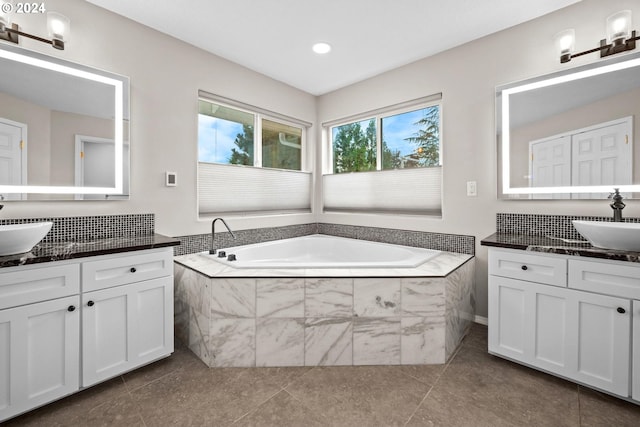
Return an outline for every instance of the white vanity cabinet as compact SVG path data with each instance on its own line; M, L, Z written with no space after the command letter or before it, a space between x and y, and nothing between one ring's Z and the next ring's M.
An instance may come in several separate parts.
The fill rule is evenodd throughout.
M130 370L169 355L173 352L173 249L163 248L0 269L0 422L9 418Z
M627 398L634 396L638 399L640 346L638 327L632 329L632 321L640 325L640 308L634 298L640 298L640 265L615 261L597 260L550 254L534 254L524 251L489 248L489 352ZM632 371L632 360L636 367ZM636 336L634 341L632 331Z
M0 421L79 390L80 311L79 306L79 268L77 264L47 268L44 264L31 267L13 267L0 270Z
M173 261L171 251L162 253L148 253L137 255L129 255L85 262L82 267L83 284L82 305L83 322L82 329L82 346L83 364L82 386L89 386L169 354L173 351Z

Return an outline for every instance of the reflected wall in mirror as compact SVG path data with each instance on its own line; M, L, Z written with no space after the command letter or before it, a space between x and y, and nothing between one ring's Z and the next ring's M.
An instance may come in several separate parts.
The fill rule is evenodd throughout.
M567 199L604 198L618 186L626 198L634 198L634 192L640 193L640 130L638 119L640 115L640 54L635 53L499 87L496 91L498 158L498 197L508 199Z
M129 79L123 76L63 60L14 46L0 45L0 200L73 200L92 199L109 200L129 198Z

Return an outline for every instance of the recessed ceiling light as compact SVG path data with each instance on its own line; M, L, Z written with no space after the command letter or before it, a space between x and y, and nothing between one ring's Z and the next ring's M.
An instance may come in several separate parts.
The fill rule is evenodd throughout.
M324 54L328 53L331 49L331 47L328 43L322 42L321 42L314 44L312 47L313 51L318 54Z

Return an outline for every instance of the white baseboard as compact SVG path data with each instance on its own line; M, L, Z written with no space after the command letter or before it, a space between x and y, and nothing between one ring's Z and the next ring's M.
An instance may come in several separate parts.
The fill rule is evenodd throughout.
M488 319L487 317L479 316L476 315L474 320L475 322L476 323L481 324L487 326L488 324Z

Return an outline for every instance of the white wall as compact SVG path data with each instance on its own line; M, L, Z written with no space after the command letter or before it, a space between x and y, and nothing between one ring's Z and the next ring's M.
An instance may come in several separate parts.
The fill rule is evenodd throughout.
M112 202L42 202L10 203L2 212L3 217L37 216L42 212L52 215L80 215L155 212L157 232L169 235L206 233L210 224L197 221L196 183L197 90L201 89L304 120L319 123L439 92L443 92L444 188L443 218L438 220L382 215L296 215L267 218L233 218L230 225L239 229L320 221L471 235L476 236L478 314L486 316L486 248L480 246L479 241L495 231L496 212L609 215L611 211L606 201L501 201L496 199L496 163L494 125L494 89L498 85L598 60L597 55L588 55L563 65L559 63L553 44L553 34L570 26L576 29L578 51L593 48L605 34L605 20L611 13L630 8L638 21L640 4L637 0L587 0L552 14L425 59L317 98L79 0L47 0L46 9L57 10L71 18L71 38L65 51L59 52L44 44L23 40L24 47L129 76L131 80L132 111L131 134L132 180L130 201ZM26 32L46 34L45 16L21 16L15 19ZM165 170L177 171L179 186L174 188L163 187ZM629 201L624 212L626 216L640 216L640 202ZM466 181L478 181L478 197L466 198ZM310 139L312 144L322 136L316 125ZM321 170L320 157L316 155L316 170ZM320 178L316 176L316 193L318 198ZM320 154L322 147L318 143L315 152Z
M156 232L172 236L210 232L210 222L198 221L196 201L197 123L197 96L200 89L314 123L316 97L211 54L81 0L46 0L46 10L58 11L71 19L71 35L64 51L57 51L48 45L22 38L20 46L50 55L128 76L131 83L131 195L129 201L71 201L6 203L2 213L5 218L40 216L90 215L125 213L156 213ZM262 218L237 218L229 221L232 228L240 229L314 222L313 215L307 214ZM46 15L21 15L14 18L24 32L46 36ZM164 187L165 171L175 171L178 175L178 187ZM315 144L312 131L308 142Z
M476 294L478 315L485 316L487 312L487 249L479 245L481 239L495 232L495 217L497 212L593 215L608 215L612 213L607 201L507 201L497 200L494 92L496 86L599 60L599 55L593 54L575 59L568 64L560 64L553 43L553 36L565 28L576 28L576 51L595 48L606 35L605 20L609 15L623 9L631 9L637 23L640 18L640 3L636 0L585 0L554 13L394 70L325 95L318 98L318 119L319 123L439 92L443 92L443 216L441 220L411 217L334 214L320 214L318 221L390 227L424 231L472 235L476 237ZM629 201L624 212L626 216L640 216L640 202ZM466 197L466 181L478 181L478 197ZM317 168L321 165L318 157Z

